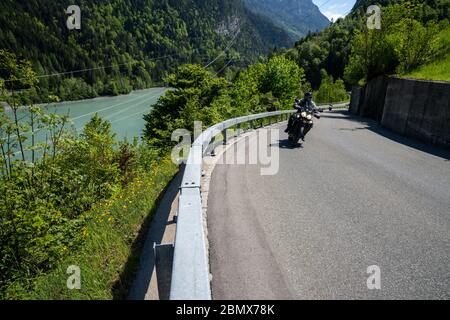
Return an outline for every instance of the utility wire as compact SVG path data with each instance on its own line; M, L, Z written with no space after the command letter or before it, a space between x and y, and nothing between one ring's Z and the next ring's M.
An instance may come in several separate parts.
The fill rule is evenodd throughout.
M216 61L223 55L224 55L227 50L231 48L240 32L240 28L233 37L231 41L230 41L225 49L215 58L204 66L204 68L208 68L210 66Z
M147 61L161 60L165 58L176 56L178 54L174 54L170 55L167 55L159 57L140 60L136 60L136 61L119 64L109 65L111 66L105 66L93 68L89 68L83 69L64 72L55 73L42 75L37 76L37 78L45 78L55 76L65 75L69 74L78 73L95 70L106 69L130 64L135 63ZM13 79L5 80L5 82L9 82L25 80L29 78L19 78L17 79Z
M52 73L50 74L39 75L35 78L47 78L49 77L65 75L79 73L96 70L103 70L121 66L126 65L142 62L153 61L160 60L176 56L180 56L177 54L169 54L171 55L166 55L158 57L145 59L124 63L98 67L94 68L88 68L82 69L63 72ZM211 61L207 63L204 67L207 68L220 58L225 52L227 50L232 46L237 37L241 30L238 30L237 32L224 50L216 57ZM26 80L29 78L25 78L12 79L4 80L5 83L10 82ZM200 57L209 57L209 55L204 54Z
M234 63L234 59L230 59L226 65L217 72L216 71L216 76L226 69L233 61Z
M172 54L170 55L160 56L160 57L137 60L125 63L111 65L107 66L103 66L94 68L89 68L62 72L47 74L37 76L37 78L45 78L70 74L79 73L96 70L107 69L120 66L139 63L139 62L143 62L161 60L172 57L179 56L178 54ZM8 82L19 81L29 79L27 78L20 78L16 79L12 79L4 80L4 82ZM209 57L209 55L204 54L202 55L198 55L195 57Z

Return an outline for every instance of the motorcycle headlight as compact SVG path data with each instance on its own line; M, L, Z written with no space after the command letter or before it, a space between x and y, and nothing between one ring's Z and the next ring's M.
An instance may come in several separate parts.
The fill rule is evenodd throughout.
M307 119L310 120L312 119L312 116L311 115L307 115Z
M302 112L301 115L302 117L306 117L306 112Z

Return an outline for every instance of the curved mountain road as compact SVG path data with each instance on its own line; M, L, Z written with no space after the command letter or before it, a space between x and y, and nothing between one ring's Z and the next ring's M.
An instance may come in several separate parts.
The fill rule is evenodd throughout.
M215 299L450 299L450 152L426 146L380 128L373 122L350 116L345 112L324 113L301 148L290 148L284 131L285 125L274 127L280 129L280 143L272 147L279 148L280 164L278 174L271 176L261 176L259 165L217 165L213 173L208 199L208 232L212 281L212 294ZM367 286L367 267L377 264L381 271L381 290L369 290ZM247 148L241 147L237 152L246 152Z

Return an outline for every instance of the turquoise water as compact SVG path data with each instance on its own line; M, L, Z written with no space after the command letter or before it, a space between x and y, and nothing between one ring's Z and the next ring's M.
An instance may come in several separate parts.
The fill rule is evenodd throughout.
M145 124L142 116L150 111L150 106L156 103L158 99L168 88L153 88L144 90L135 91L127 95L123 95L114 97L104 97L87 100L54 104L47 107L47 112L62 114L68 114L78 132L82 131L83 127L96 113L104 119L110 121L113 129L119 139L126 138L131 141L135 137L141 137Z
M46 113L68 114L71 120L71 127L81 133L84 126L96 113L104 119L110 121L117 140L121 140L126 139L131 142L134 137L141 137L145 126L145 122L142 116L151 110L151 106L157 102L158 98L166 92L167 88L153 88L143 90L135 91L127 95L123 95L114 97L103 97L92 99L79 101L56 103L48 105L43 107ZM36 130L35 137L37 142L45 141L45 130ZM23 118L27 118L28 112L27 108L21 108L18 113L19 119ZM27 146L31 145L30 135L27 133L27 141L23 144ZM11 111L6 112L12 115ZM19 153L20 152L16 152L16 157ZM27 158L29 156L27 151Z

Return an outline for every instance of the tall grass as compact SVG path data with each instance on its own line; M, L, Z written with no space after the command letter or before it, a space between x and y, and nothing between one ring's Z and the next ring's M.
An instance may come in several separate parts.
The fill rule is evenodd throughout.
M443 48L445 53L441 58L426 65L420 67L413 71L409 73L404 75L404 77L421 79L428 80L433 80L450 81L450 26L440 32L438 36L438 41Z

